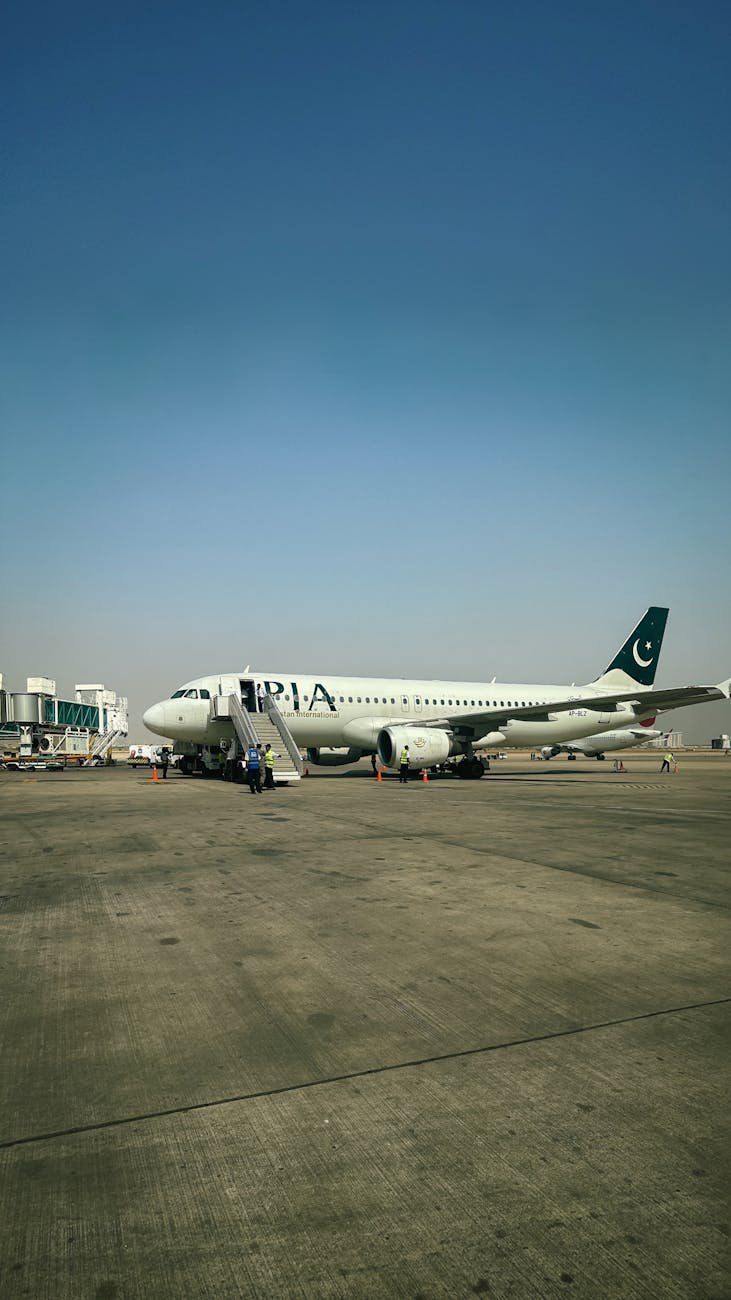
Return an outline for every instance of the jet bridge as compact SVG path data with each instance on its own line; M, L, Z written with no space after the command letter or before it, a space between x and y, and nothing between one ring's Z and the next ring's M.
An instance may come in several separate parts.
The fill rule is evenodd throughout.
M55 680L44 677L28 677L26 692L8 692L3 685L3 677L0 673L0 754L10 760L49 759L74 762L81 765L89 764L101 757L127 734L128 719L127 700L99 684L75 686L75 700L57 698Z
M304 766L298 747L272 696L266 695L263 701L263 710L259 712L249 712L236 694L214 696L211 701L212 716L216 719L228 718L233 725L239 752L243 753L250 745L263 746L269 743L275 753L274 768L274 782L284 784L299 780L303 776Z

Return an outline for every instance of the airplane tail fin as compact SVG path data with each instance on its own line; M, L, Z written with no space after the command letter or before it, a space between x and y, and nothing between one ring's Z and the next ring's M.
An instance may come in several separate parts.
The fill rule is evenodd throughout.
M650 607L628 637L601 676L594 681L591 685L609 689L616 689L634 685L647 689L651 688L654 682L664 633L669 611L667 607Z

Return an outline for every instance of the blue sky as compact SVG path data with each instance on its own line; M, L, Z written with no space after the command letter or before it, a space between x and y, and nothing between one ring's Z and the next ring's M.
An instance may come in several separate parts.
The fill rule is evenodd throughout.
M68 691L75 680L102 680L129 696L134 713L198 673L252 664L336 671L577 681L596 675L648 603L672 606L658 684L716 681L731 672L728 576L730 283L729 68L731 12L725 4L396 3L132 5L107 16L96 6L30 6L11 15L3 40L0 109L8 129L3 165L0 403L4 529L0 667L15 690L29 673L49 673ZM731 730L728 705L676 715L690 738Z

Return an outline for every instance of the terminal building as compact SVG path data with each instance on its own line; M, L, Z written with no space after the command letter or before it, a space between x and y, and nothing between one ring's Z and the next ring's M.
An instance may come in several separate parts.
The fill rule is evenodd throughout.
M660 749L679 749L683 747L683 733L676 730L662 735L650 741L648 747L652 747Z
M25 692L9 692L0 673L0 761L14 765L26 762L54 760L61 765L69 762L82 764L104 759L118 741L127 735L128 725L127 697L121 697L101 684L76 684L73 701L57 698L56 681L45 677L28 677Z

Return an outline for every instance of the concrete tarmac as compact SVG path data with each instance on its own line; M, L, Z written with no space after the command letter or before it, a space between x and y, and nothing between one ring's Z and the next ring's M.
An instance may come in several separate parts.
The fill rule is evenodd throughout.
M498 762L482 782L373 780L369 766L324 771L288 789L253 797L245 787L123 768L0 776L0 993L0 1296L92 1300L196 1297L605 1297L721 1300L727 1296L729 1150L724 1131L729 1035L728 890L731 757L681 758L678 773L660 776L660 753L624 756L626 774L594 761L534 763L520 754Z

